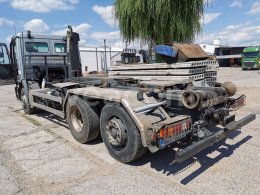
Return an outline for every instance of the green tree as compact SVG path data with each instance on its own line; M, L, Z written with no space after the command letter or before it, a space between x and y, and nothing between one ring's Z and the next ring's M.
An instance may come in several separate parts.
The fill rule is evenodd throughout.
M201 30L201 25L200 20L203 15L205 0L115 0L115 16L118 20L122 38L127 42L142 41L151 45L156 44L164 44L176 42L192 42L196 36Z

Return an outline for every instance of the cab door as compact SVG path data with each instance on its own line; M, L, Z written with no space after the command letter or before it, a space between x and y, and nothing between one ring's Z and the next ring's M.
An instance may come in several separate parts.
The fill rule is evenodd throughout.
M6 44L2 43L0 43L0 86L3 85L13 84L14 83L12 71L12 67L11 67L9 54L8 49Z

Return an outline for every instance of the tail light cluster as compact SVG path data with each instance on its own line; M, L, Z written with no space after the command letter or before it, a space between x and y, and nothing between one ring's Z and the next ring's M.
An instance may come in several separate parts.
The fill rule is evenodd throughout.
M191 121L189 118L188 120L184 120L182 121L160 129L158 133L158 136L160 139L163 138L174 137L178 137L182 134L190 132L191 128ZM154 139L157 138L156 134L155 133ZM156 141L155 139L154 141Z

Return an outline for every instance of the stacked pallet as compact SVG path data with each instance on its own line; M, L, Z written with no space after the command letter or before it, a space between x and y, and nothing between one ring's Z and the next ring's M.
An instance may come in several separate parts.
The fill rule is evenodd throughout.
M132 78L137 79L141 81L149 81L153 80L160 81L180 81L185 80L204 81L208 83L211 87L214 83L215 84L217 72L219 68L218 62L213 60L205 60L201 61L182 62L171 64L162 63L152 64L136 64L122 65L112 66L109 71L109 78Z

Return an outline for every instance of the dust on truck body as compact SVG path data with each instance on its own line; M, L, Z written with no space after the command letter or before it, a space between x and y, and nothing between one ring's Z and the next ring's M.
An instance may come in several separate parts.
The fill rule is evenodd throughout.
M230 115L230 110L238 109L245 104L245 96L234 97L236 90L235 86L229 82L212 87L202 87L194 86L192 81L169 82L164 84L156 82L140 83L140 81L132 78L113 78L97 76L81 77L81 67L78 49L79 36L69 28L66 37L52 36L42 36L29 33L19 35L13 38L10 45L11 51L11 58L16 84L16 96L21 100L23 109L27 114L31 114L40 109L53 113L67 120L73 137L80 143L87 143L97 138L100 133L108 152L120 162L128 163L139 158L149 149L152 153L169 146L175 146L183 149L176 152L175 161L182 162L199 152L226 137L229 132L240 128L253 120L255 115L251 114L235 122L235 115ZM223 125L221 129L214 131L208 128L213 125ZM213 63L207 60L195 63L203 63Z

